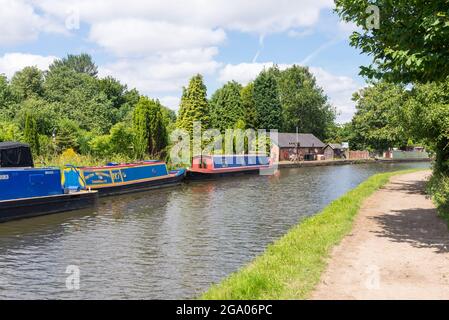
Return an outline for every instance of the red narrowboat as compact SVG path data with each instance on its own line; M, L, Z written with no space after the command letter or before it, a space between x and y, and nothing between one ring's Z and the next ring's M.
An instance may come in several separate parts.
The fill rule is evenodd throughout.
M193 157L191 168L188 169L187 178L192 180L203 179L213 179L227 176L231 176L249 174L259 174L261 170L270 168L270 159L268 156L255 154L256 155L206 155Z

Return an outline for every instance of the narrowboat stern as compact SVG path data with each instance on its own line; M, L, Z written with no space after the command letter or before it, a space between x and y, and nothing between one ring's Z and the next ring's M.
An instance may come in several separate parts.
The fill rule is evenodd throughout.
M0 222L68 211L88 208L95 206L98 195L96 191L84 191L63 189L61 183L61 171L57 168L34 168L34 164L29 146L21 143L7 142L5 143L0 143Z
M73 188L98 190L100 196L107 196L137 192L166 187L174 186L180 184L184 179L186 172L184 169L172 171L168 171L167 167L165 162L155 161L144 161L136 163L126 164L109 163L105 166L95 167L75 167L68 164L64 170L64 186L67 188Z

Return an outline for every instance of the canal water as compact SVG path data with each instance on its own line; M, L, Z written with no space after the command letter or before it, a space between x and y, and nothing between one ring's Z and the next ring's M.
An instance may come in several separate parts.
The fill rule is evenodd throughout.
M282 169L279 175L270 177L258 176L193 183L174 188L112 198L101 199L97 210L80 211L0 224L0 299L12 298L23 299L47 298L68 299L158 299L195 298L210 286L238 269L264 251L267 245L279 238L305 217L315 214L328 204L375 173L430 166L424 162L403 164L371 164L291 169Z

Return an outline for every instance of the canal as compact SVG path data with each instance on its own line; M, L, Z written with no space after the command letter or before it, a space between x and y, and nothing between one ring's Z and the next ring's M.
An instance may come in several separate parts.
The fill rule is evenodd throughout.
M96 211L80 211L0 224L0 299L42 299L46 298L67 299L162 299L195 298L212 284L219 281L263 252L267 245L284 234L302 219L318 212L325 206L375 173L430 166L426 163L409 163L405 164L369 164L291 169L282 169L279 175L270 177L258 176L188 184L175 188L112 198L101 199ZM72 271L79 270L79 290L69 290L66 285L67 271Z

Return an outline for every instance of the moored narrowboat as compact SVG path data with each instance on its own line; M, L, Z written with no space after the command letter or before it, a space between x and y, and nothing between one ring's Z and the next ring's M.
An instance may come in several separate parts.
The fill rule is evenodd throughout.
M183 180L186 172L184 169L171 171L168 171L166 163L159 161L143 161L138 163L124 164L110 163L105 166L95 167L76 167L68 165L64 170L64 184L66 188L74 188L98 190L100 196L108 196L149 190L157 188L168 187L180 184Z
M195 156L192 160L192 166L188 170L187 177L192 180L205 179L213 179L228 176L251 174L259 174L263 170L270 169L270 158L265 155L253 154L255 155L209 155Z
M0 222L68 211L82 209L95 206L98 195L96 191L64 190L61 184L61 171L57 168L34 168L32 156L29 146L25 144L12 142L4 142L0 144Z

